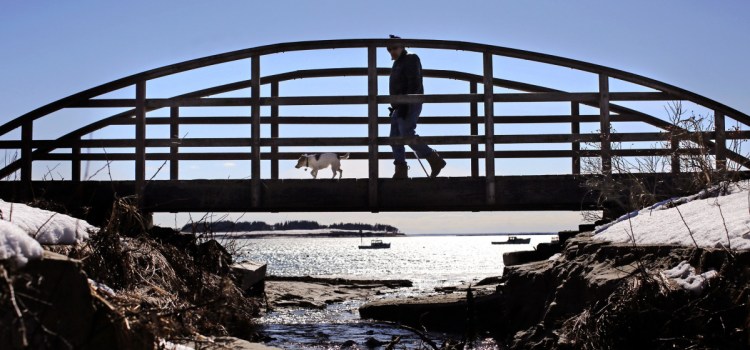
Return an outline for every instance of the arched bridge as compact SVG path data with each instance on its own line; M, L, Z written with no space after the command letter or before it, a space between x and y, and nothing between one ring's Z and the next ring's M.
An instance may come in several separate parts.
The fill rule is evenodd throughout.
M409 48L456 51L482 59L481 72L443 70L431 66L424 54L424 77L465 81L465 90L449 94L390 96L379 94L378 76L387 76L391 69L377 66L377 54L394 41L387 39L294 42L263 46L196 59L143 72L86 90L33 110L0 126L0 148L19 154L0 170L0 192L5 199L35 196L81 206L96 206L118 196L137 195L146 212L207 211L392 211L569 210L596 209L597 195L581 185L590 174L582 174L582 159L598 159L603 175L619 176L611 161L617 157L666 157L671 167L660 174L637 174L663 182L691 170L683 157L693 154L708 154L719 169L730 163L742 168L750 168L750 160L726 143L749 138L750 116L711 99L656 80L599 65L538 53L468 42L404 39L400 41ZM452 125L467 132L422 137L430 146L460 149L440 152L446 159L469 159L466 177L416 178L400 180L379 177L379 160L392 158L391 152L382 152L378 147L414 141L379 134L379 125L390 124L388 117L379 115L382 105L392 103L463 104L469 107L464 115L422 116L420 125ZM279 179L279 160L295 160L302 152L282 151L294 147L325 147L367 147L367 151L351 152L351 159L367 160L368 178L339 180ZM554 86L543 86L496 77L494 63L498 57L572 69L595 78L599 85L594 91L573 92ZM237 81L166 98L149 96L149 83L158 79L214 65L248 61L247 76ZM362 52L362 66L299 70L263 75L264 57L290 52L355 48ZM690 130L663 118L624 104L633 101L687 101L711 112L714 124L707 130ZM293 79L366 76L366 95L282 96L279 86ZM180 160L249 160L251 165L246 179L180 180ZM52 139L40 139L35 132L35 123L58 117L61 110L128 108ZM504 158L569 158L570 172L555 175L499 176L495 160ZM82 165L84 161L133 162L133 180L97 181L82 179ZM367 125L366 137L336 136L313 133L304 137L290 137L280 134L281 125L348 125ZM366 105L366 116L282 116L278 107L304 105ZM247 130L247 137L180 138L181 125L233 125ZM51 180L32 176L33 162L54 161L70 163L70 180ZM181 109L208 107L250 107L248 116L217 115L197 117L181 117ZM552 124L565 127L565 132L550 134L504 134L503 127L509 124L533 125ZM95 131L122 125L135 127L134 138L92 138ZM165 161L170 178L150 181L146 174L146 161ZM569 104L566 113L545 116L534 112L534 105L548 102ZM526 103L532 112L520 115L499 115L505 103ZM654 132L615 132L611 123L648 125ZM169 138L151 138L146 128L160 125L169 127ZM667 147L622 148L612 146L627 143L661 143ZM111 98L106 95L119 90L135 87L131 98ZM609 87L612 81L627 82L634 91L615 91ZM239 97L211 97L217 95L250 89L248 95ZM536 145L529 148L497 149L509 144ZM595 124L597 132L581 132L582 124ZM729 130L727 118L741 127ZM539 145L557 145L556 149L539 149ZM82 149L101 149L105 152L85 153ZM152 116L154 111L162 111L162 116Z

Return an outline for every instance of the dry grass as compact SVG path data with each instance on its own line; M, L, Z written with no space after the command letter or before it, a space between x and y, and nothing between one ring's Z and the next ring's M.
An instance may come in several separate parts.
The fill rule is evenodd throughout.
M133 329L149 332L161 338L176 339L193 336L197 334L222 336L229 335L251 339L255 333L253 319L259 309L256 301L245 297L230 275L228 266L231 259L215 242L198 242L194 236L180 234L168 229L158 229L146 230L147 222L138 211L133 198L121 198L114 203L108 224L84 246L71 252L72 256L82 260L87 274L91 278L112 287L117 293L105 296L122 314ZM210 265L207 261L218 262Z

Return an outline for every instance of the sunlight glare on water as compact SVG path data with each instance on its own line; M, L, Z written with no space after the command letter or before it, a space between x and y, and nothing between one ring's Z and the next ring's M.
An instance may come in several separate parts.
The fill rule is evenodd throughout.
M507 240L506 236L421 236L387 237L382 240L391 243L391 249L358 249L360 238L278 238L247 239L242 258L268 263L268 274L279 276L317 276L368 279L407 279L412 281L417 289L423 290L445 285L454 285L466 282L477 281L482 278L501 275L503 268L502 253L519 250L532 250L539 242L550 242L550 236L544 235L518 236L531 238L531 244L494 245L490 242ZM369 239L363 239L364 244L369 244Z

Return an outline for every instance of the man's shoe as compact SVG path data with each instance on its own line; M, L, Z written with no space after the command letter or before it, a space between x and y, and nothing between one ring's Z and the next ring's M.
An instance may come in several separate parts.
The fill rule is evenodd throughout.
M430 177L433 178L437 177L441 170L446 166L446 163L440 155L434 151L428 155L426 159L429 163L431 168L431 172Z
M393 179L408 179L408 171L409 167L405 164L395 164L395 172L393 176Z

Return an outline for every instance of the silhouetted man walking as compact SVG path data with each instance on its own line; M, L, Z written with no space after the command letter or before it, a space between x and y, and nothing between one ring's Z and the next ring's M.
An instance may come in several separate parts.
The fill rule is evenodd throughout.
M419 57L415 54L409 53L399 41L400 37L392 35L390 39L394 39L393 43L387 46L388 51L394 61L390 75L389 86L390 95L424 94L422 79L422 69ZM422 109L422 103L413 103L411 104L392 104L390 110L391 125L390 136L413 137L418 136L415 131L418 119ZM432 148L418 140L418 143L410 146L416 153L418 157L427 159L431 168L431 177L436 177L447 164ZM405 158L405 147L401 145L392 145L395 169L393 179L408 179L408 168Z

